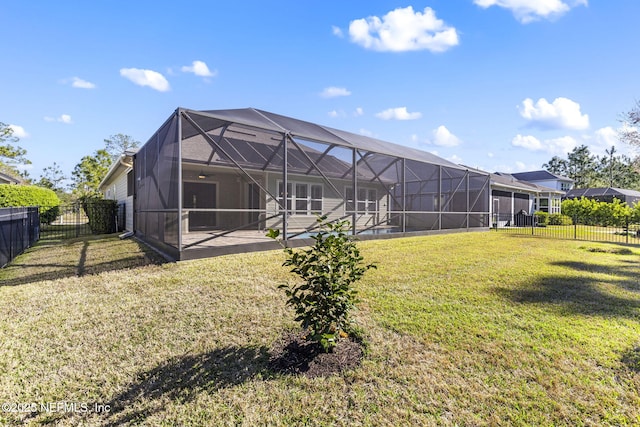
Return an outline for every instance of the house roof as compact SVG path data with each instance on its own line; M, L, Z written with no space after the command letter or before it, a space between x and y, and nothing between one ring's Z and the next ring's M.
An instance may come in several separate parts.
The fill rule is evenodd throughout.
M509 174L519 180L534 182L536 181L559 180L573 182L573 180L567 177L557 175L545 170L540 170L536 171L532 171L515 173Z
M573 189L568 192L567 193L566 197L570 198L589 197L618 196L632 197L636 198L640 198L640 191L636 191L634 190L609 187L605 188L595 188L577 189Z
M259 129L280 134L285 134L295 138L344 147L353 148L371 152L459 169L467 169L433 154L420 150L320 125L252 108L243 109L217 110L200 111L181 109L197 122L198 126L207 132L232 124L244 126L253 129ZM199 133L190 123L184 123L182 129L183 138L189 138Z
M119 173L123 171L129 171L132 167L132 157L137 151L137 149L133 150L128 150L124 153L119 156L111 165L105 176L100 183L98 187L99 191L103 191L103 187L110 181Z
M529 182L519 180L512 175L514 174L507 174L493 173L491 176L491 185L498 187L535 193L553 193L564 194L564 192L555 189Z
M23 182L24 181L20 178L4 173L0 172L0 184L19 184Z

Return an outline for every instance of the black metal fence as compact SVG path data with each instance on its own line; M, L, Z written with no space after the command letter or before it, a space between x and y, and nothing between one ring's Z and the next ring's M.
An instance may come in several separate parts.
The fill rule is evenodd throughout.
M39 238L39 215L37 207L10 207L8 208L0 208L0 267L3 267L17 256L33 245Z
M588 218L571 218L562 224L545 223L534 215L525 215L521 214L513 215L494 214L492 218L492 229L499 232L537 236L550 238L608 242L640 245L640 224L627 219L604 225L600 224Z
M41 214L40 235L41 239L65 239L74 238L86 235L97 234L106 234L124 231L125 225L125 204L119 204L114 212L111 206L107 204L95 203L84 206L80 203L68 205L63 205L55 207L55 215L46 216ZM92 216L92 221L86 213L90 212ZM41 212L44 212L47 208L41 207ZM97 224L94 218L100 218Z
M121 204L114 210L113 205L94 203L83 207L79 202L75 204L49 207L16 207L0 208L0 268L6 265L32 245L39 240L60 240L95 234L105 234L119 232L125 230L125 204ZM89 211L92 218L90 221L87 211Z

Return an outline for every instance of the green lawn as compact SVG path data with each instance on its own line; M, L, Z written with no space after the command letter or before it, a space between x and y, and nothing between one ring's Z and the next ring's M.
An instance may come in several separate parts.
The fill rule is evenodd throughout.
M194 261L162 264L133 241L111 237L37 246L15 260L14 265L0 271L0 403L47 404L61 410L25 412L0 411L0 424L57 422L61 425L446 425L639 425L640 417L640 248L610 244L546 239L486 232L360 242L365 260L379 263L358 285L362 302L355 314L369 348L361 367L338 377L312 378L277 375L268 370L269 349L284 331L296 327L278 284L295 280L281 265L285 255L280 251L237 255ZM75 413L54 405L77 404Z

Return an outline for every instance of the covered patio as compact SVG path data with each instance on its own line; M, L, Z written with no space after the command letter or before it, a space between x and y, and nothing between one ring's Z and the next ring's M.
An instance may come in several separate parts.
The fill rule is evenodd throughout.
M330 221L345 219L351 222L351 233L361 238L377 238L455 230L483 229L489 226L489 174L467 169L427 152L259 110L249 109L202 111L177 109L135 156L135 229L138 236L175 259L187 259L228 253L270 249L279 246L264 236L267 228L279 229L285 245L294 246L308 244L310 235L316 230L318 215L326 215Z

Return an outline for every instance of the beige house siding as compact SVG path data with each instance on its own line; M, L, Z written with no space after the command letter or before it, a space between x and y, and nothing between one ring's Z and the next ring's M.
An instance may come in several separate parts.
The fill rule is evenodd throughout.
M107 182L102 186L105 199L115 200L119 203L125 203L125 229L128 231L133 231L133 221L134 215L133 196L127 196L127 173L132 170L129 167L127 170L123 169L121 173L116 174Z

